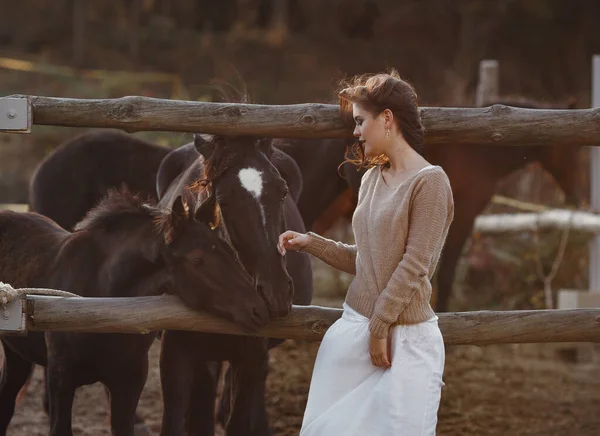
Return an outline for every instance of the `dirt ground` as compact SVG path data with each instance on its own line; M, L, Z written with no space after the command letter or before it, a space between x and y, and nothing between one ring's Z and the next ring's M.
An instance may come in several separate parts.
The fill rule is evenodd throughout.
M565 435L590 436L600 434L600 364L587 358L579 362L557 357L552 344L540 345L499 345L483 347L467 346L448 347L442 401L439 413L438 434L443 436L472 435ZM271 373L268 380L268 410L276 436L289 436L298 434L305 405L310 378L318 343L290 340L271 353ZM99 384L79 389L76 396L74 411L74 434L79 435L110 435L106 422L106 407L104 393ZM40 368L36 368L33 380L17 409L8 432L9 436L32 435L47 435L48 421L42 409ZM156 435L159 431L162 409L158 367L159 342L151 348L151 371L138 409Z

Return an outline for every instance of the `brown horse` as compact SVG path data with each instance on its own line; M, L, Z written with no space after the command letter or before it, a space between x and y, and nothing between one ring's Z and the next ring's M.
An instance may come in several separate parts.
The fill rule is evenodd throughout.
M465 243L471 235L474 221L489 203L497 187L498 182L516 170L534 162L539 162L546 171L550 173L564 192L567 203L577 205L576 173L577 163L577 150L570 147L533 147L529 146L509 147L484 147L451 144L437 147L426 148L426 158L432 163L442 166L449 178L453 191L455 206L455 217L448 234L438 267L436 311L447 311L457 265Z
M455 200L455 217L441 255L438 267L436 311L447 311L457 264L465 243L471 234L474 220L490 202L499 181L518 169L538 161L553 177L564 192L567 203L577 205L576 169L578 160L577 150L572 147L561 147L505 146L487 147L473 146L457 143L426 148L425 157L433 164L440 165L448 174ZM297 161L303 176L303 190L298 204L307 229L323 233L333 223L342 216L350 217L355 207L361 174L345 164L341 176L337 172L337 167L343 160L346 147L353 140L333 139L278 139L273 142ZM513 107L519 104L504 101ZM528 107L540 107L531 103Z
M273 140L273 145L293 158L299 167L302 175L303 185L302 192L297 202L306 228L318 232L325 232L341 214L351 213L355 207L360 181L363 171L358 171L350 164L346 163L338 170L339 165L343 161L346 148L350 141L345 139L302 139L278 138ZM328 215L332 217L326 220L322 219Z
M272 287L266 292L257 281L257 290L265 296L265 300L275 302L269 306L272 316L282 316L286 304L309 304L312 296L312 273L308 257L303 253L292 253L284 258L275 253L277 237L284 229L291 228L304 232L304 227L293 198L287 195L286 183L272 161L275 153L269 141L243 137L233 138L215 137L207 141L197 134L194 143L174 151L164 159L158 174L158 192L165 193L159 203L167 205L183 190L199 179L208 187L198 189L197 204L201 215L212 221L236 250L243 265L254 278L275 270L275 276L264 280L278 280L278 259L293 277L295 292L290 294L283 283ZM281 342L261 338L173 331L165 331L162 338L161 370L164 404L162 435L183 435L186 430L191 434L213 435L214 431L213 411L216 393L216 381L209 362L228 360L231 364L231 383L227 385L226 398L231 397L231 414L226 423L228 435L267 435L269 431L265 407L265 382L268 370L268 349ZM252 254L250 249L263 251L262 255ZM168 186L162 186L160 180L168 182ZM171 164L181 172L172 171Z
M264 300L256 292L251 278L240 266L229 246L185 207L180 196L174 200L172 209L153 206L124 191L111 193L70 233L46 217L33 213L0 212L0 277L15 287L42 287L60 289L88 297L124 297L156 295L166 292L176 293L190 306L225 318L251 331L263 327L270 320ZM51 435L70 435L73 397L78 386L102 382L110 393L111 423L113 435L133 435L136 405L146 380L148 368L148 350L156 334L98 334L49 332L45 334L32 332L26 337L2 337L5 355L0 381L0 433L4 435L13 414L16 396L30 375L34 364L46 366L50 403Z

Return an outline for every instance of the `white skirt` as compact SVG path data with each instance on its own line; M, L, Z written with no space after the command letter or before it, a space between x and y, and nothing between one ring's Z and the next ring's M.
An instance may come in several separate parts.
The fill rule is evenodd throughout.
M412 436L435 435L445 359L444 343L437 321L437 316L423 323L393 327L391 331L391 368L376 368L371 362L369 352L369 319L360 314L344 303L344 314L327 331L320 346L316 359L300 436Z

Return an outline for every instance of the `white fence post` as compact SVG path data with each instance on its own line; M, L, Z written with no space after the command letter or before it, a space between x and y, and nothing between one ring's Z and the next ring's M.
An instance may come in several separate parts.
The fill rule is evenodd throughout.
M499 92L499 64L497 60L481 60L479 67L479 79L476 92L476 106L479 107L487 106L491 101L497 101Z
M558 298L558 309L600 307L600 233L596 233L591 239L589 243L589 282L587 290L572 290L564 289L559 291ZM596 146L592 146L590 152L590 205L593 211L600 211L600 143ZM592 58L592 93L591 106L594 108L600 107L600 55L594 55Z

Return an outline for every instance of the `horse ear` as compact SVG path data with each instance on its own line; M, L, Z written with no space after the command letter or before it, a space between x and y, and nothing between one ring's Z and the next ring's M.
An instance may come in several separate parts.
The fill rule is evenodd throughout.
M169 215L164 217L163 221L162 232L166 243L169 244L173 241L176 230L185 220L189 219L189 207L184 202L181 196L177 196L171 208L171 211Z
M216 138L212 135L202 134L194 134L194 145L197 151L206 159L210 158L215 148L215 142Z
M208 224L215 224L215 217L216 199L215 195L211 193L211 194L200 206L196 211L194 215L195 219L200 222Z
M264 153L269 159L270 160L273 153L272 138L262 138L257 141L257 145L260 151Z
M183 196L177 196L172 206L171 211L171 222L173 227L177 227L179 225L184 221L190 219L189 207L187 202L184 202Z

